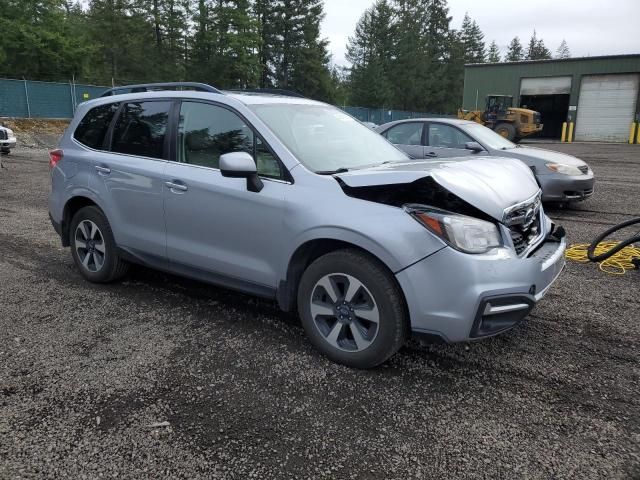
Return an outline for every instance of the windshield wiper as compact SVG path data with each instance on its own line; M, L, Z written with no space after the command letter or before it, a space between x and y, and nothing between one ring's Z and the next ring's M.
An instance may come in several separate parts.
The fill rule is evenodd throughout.
M335 170L319 171L315 171L316 174L323 175L331 175L341 173L345 173L349 171L349 169L347 168L342 167Z

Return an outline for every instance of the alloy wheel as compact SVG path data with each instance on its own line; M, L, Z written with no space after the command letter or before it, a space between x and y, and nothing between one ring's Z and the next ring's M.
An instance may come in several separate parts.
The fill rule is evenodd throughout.
M343 273L333 273L324 276L317 281L312 291L310 306L311 314L314 324L326 342L332 346L341 350L351 352L358 352L366 349L372 344L378 334L380 318L379 310L374 298L364 284L354 277Z
M105 259L106 247L102 233L96 224L90 220L82 220L78 225L75 232L75 243L74 247L76 250L77 256L83 268L91 272L97 272L103 267Z

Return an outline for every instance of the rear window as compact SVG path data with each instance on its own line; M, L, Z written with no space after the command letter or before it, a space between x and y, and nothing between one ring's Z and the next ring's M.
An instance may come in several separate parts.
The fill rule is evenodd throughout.
M127 103L121 112L115 124L111 149L112 152L155 158L163 158L164 145L171 102L165 101L148 101L144 102Z
M79 124L74 133L74 137L77 141L86 146L95 149L102 149L105 135L109 127L111 121L119 106L119 102L96 107L92 109L87 113Z

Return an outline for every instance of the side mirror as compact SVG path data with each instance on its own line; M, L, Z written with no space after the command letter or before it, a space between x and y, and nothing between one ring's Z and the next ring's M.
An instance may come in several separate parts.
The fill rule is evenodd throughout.
M470 150L476 153L484 151L484 148L477 142L466 142L465 145L465 149Z
M247 178L247 190L254 192L260 192L264 186L262 181L257 174L257 169L256 164L252 156L245 152L232 152L220 156L219 166L222 176L233 178Z

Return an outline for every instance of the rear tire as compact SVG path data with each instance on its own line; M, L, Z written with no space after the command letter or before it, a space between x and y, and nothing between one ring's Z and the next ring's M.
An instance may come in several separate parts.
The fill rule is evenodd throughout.
M111 228L106 218L100 209L93 206L81 208L75 215L71 222L69 233L69 240L74 261L82 276L87 280L94 283L108 283L123 277L129 269L129 264L119 257Z
M506 123L498 123L495 128L494 131L505 138L511 141L514 141L516 137L516 128L512 124Z
M354 249L345 249L329 253L315 260L304 272L298 290L297 304L303 326L309 338L316 348L333 361L354 368L371 368L381 364L397 352L407 338L409 327L403 296L391 273L373 257Z

